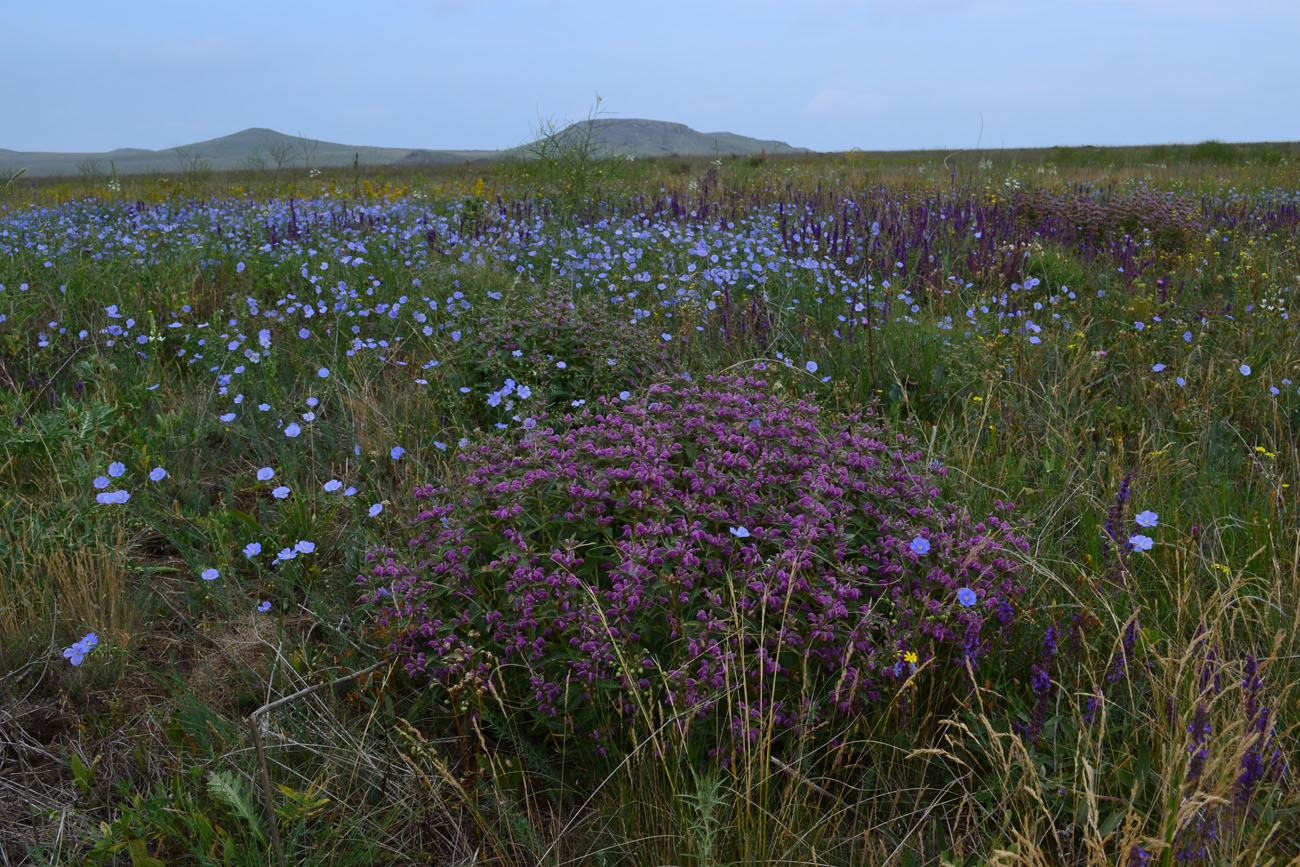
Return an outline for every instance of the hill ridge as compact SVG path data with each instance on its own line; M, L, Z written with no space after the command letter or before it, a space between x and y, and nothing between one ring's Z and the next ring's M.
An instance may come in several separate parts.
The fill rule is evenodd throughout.
M27 152L0 148L4 163L0 168L13 171L24 167L30 177L102 174L115 169L119 174L161 173L205 168L219 171L250 168L341 167L356 163L369 167L385 165L455 164L534 155L546 138L511 149L432 149L417 147L386 147L344 144L284 133L268 127L253 126L223 136L157 150L123 147L101 152ZM592 124L592 142L598 154L608 156L680 156L812 153L782 141L757 139L729 132L701 133L682 123L641 118L599 118L575 123L548 138L561 143L584 132L584 124Z

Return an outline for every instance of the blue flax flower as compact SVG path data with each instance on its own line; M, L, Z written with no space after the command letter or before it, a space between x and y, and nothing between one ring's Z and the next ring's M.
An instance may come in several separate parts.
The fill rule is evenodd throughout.
M75 666L80 665L87 653L99 643L95 633L91 632L63 651L64 657L69 659L70 663Z

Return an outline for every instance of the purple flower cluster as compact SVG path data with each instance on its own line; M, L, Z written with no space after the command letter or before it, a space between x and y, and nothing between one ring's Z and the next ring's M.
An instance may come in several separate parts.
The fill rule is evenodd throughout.
M1260 695L1263 685L1257 660L1251 653L1246 660L1243 684L1245 695L1244 713L1247 721L1247 731L1259 735L1241 760L1241 773L1237 780L1236 797L1238 805L1248 804L1259 782L1268 774L1280 775L1283 765L1283 759L1280 749L1274 744L1274 730L1269 708L1261 704Z
M1112 188L1089 188L1081 185L1063 194L1042 187L1013 197L1014 207L1022 220L1035 224L1040 230L1058 237L1065 243L1084 243L1093 248L1109 243L1113 245L1135 237L1149 238L1163 250L1180 251L1203 234L1205 221L1201 213L1200 203L1190 196L1147 189L1120 195Z
M1124 524L1127 504L1130 497L1130 485L1135 471L1131 470L1124 476L1112 507L1108 511L1104 529L1105 540L1107 544L1103 553L1109 577L1117 583L1123 583L1127 571L1124 554L1129 546L1119 540L1124 533L1121 528Z
M1040 741L1050 706L1052 691L1052 679L1051 675L1059 648L1060 629L1054 622L1045 632L1039 659L1031 668L1031 687L1035 696L1035 704L1029 721L1018 728L1031 744L1036 744Z
M1245 721L1244 734L1249 744L1240 760L1240 772L1234 781L1232 802L1207 805L1180 823L1176 830L1174 844L1176 861L1206 859L1210 844L1219 840L1219 828L1252 816L1252 804L1261 784L1280 781L1286 772L1287 762L1276 734L1270 709L1262 703L1264 683L1259 664L1253 654L1247 654L1242 664L1240 712ZM1214 748L1215 725L1211 717L1211 708L1221 704L1230 681L1224 677L1225 665L1214 646L1206 644L1198 679L1199 693L1191 721L1185 726L1187 759L1185 779L1190 794L1200 787ZM1228 719L1223 728L1229 732L1234 724ZM1203 629L1198 631L1198 640L1206 634Z
M1028 545L998 513L976 523L966 511L940 498L940 475L913 438L886 428L873 413L834 418L769 388L765 380L723 376L651 386L643 396L621 401L599 399L582 414L539 425L521 438L498 437L462 453L467 494L426 486L415 494L430 503L415 520L418 561L410 566L387 557L360 578L409 673L450 689L490 684L531 705L537 718L563 719L567 734L600 730L599 707L610 699L623 718L636 713L634 691L651 696L686 730L709 720L743 749L770 722L778 732L799 733L833 716L858 714L899 687L895 663L904 649L952 670L978 660L1008 633L1023 588L1017 577L1017 557Z

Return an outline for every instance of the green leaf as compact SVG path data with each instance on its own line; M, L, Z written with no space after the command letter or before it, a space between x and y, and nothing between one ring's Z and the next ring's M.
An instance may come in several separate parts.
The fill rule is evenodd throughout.
M131 838L127 844L133 867L166 867L165 862L147 855L146 842L143 838Z
M1126 809L1117 809L1109 814L1099 827L1099 831L1103 839L1107 837L1115 831L1123 821L1127 812Z
M86 765L76 753L71 753L69 763L78 789L87 797L92 796L91 782L98 760L92 761L91 766Z
M233 508L227 508L226 510L228 517L239 522L247 529L254 533L260 533L262 530L262 526L258 519L249 513Z
M261 839L263 835L260 820L256 814L250 797L245 790L241 781L229 772L219 770L210 772L208 780L208 791L214 798L228 807L246 821L250 829Z

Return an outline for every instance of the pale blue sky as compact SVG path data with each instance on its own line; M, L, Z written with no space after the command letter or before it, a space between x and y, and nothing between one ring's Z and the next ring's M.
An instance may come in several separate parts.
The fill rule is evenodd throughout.
M1300 0L812 0L808 2L635 0L395 0L294 2L233 0L211 3L4 0L0 147L22 150L96 151L122 147L167 148L258 126L346 144L438 148L501 148L526 142L542 118L579 119L599 93L608 116L680 121L702 131L729 131L824 150L1024 146L1300 139Z

